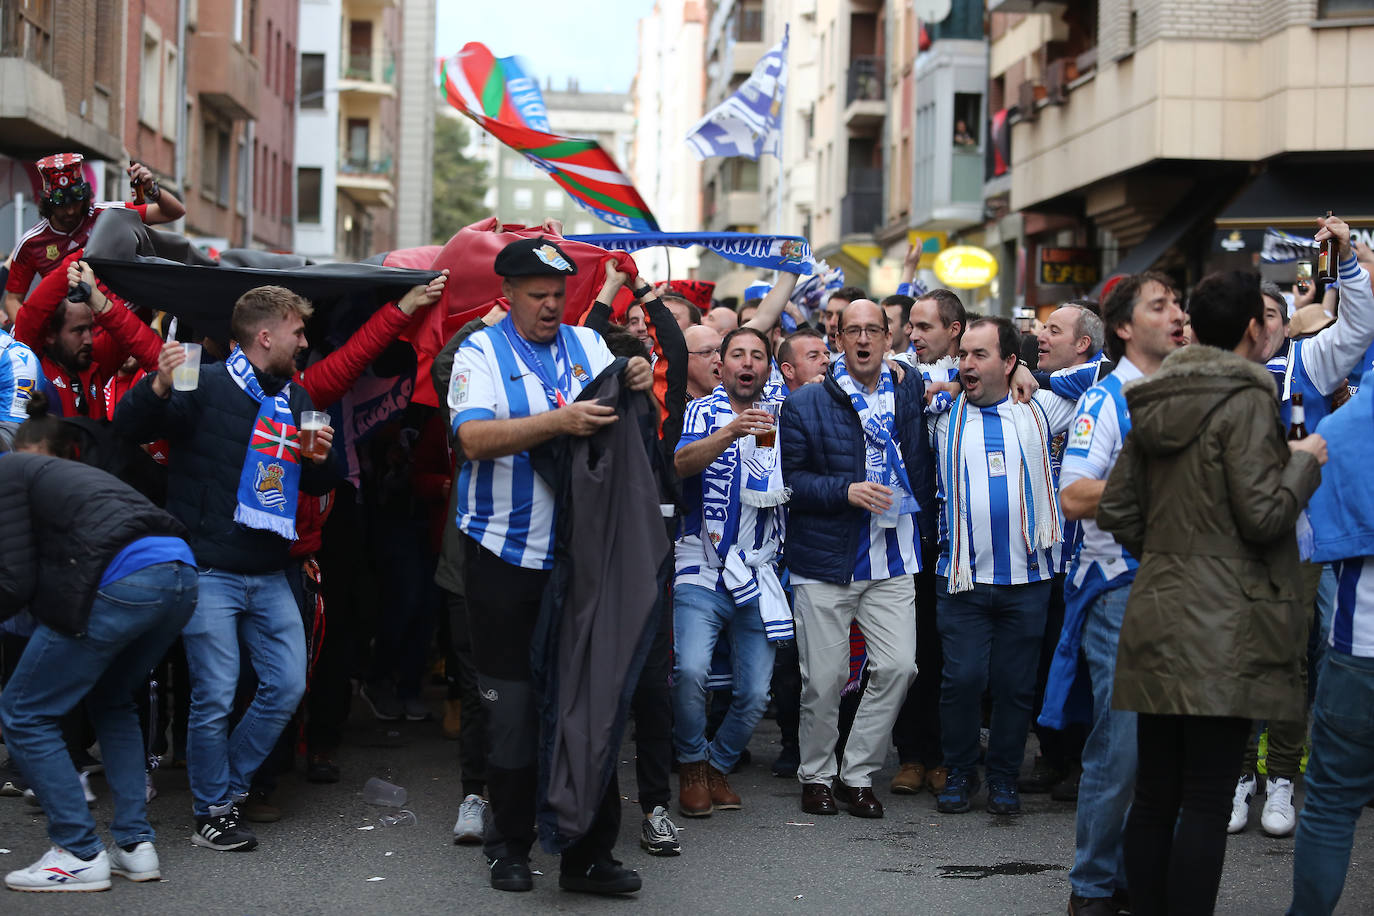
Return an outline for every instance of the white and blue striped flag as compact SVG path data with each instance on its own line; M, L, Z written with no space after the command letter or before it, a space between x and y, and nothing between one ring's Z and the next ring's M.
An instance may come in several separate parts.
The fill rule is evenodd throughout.
M781 141L782 109L787 83L787 62L788 32L785 26L783 41L763 55L746 82L733 94L699 121L685 138L697 160L714 157L741 156L756 160L764 152L780 157Z

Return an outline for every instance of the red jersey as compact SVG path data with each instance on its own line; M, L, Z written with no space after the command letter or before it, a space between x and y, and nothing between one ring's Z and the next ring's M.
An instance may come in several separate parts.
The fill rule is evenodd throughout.
M71 252L84 247L97 218L102 210L110 208L125 208L137 211L141 219L146 222L148 205L125 204L119 201L92 203L79 225L68 233L58 232L47 219L42 219L21 238L13 253L13 260L6 290L21 296L27 295L34 276L43 277L60 265Z

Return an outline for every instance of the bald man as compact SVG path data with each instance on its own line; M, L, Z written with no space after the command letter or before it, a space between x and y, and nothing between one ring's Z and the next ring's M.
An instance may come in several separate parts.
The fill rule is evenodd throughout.
M687 393L689 400L703 397L711 393L719 382L718 370L721 359L719 350L724 336L715 329L706 325L694 325L687 328L684 333L688 351L688 374Z

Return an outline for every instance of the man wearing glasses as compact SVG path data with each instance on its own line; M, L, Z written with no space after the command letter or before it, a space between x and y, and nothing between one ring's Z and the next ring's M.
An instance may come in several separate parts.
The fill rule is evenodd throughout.
M138 212L143 222L151 225L169 222L184 216L185 208L175 196L160 189L158 182L146 166L132 163L127 171L133 184L142 190L146 204L126 204L120 201L94 202L92 187L85 179L82 169L83 157L77 153L62 153L40 159L36 164L42 186L38 207L42 219L23 236L15 247L5 293L6 322L13 322L35 276L43 277L60 265L73 251L84 247L97 218L103 209L127 207Z
M854 816L882 818L884 809L872 791L872 774L882 767L892 726L916 672L916 628L914 575L920 568L917 513L934 511L934 468L924 441L924 385L918 372L889 368L883 359L891 339L886 312L869 299L848 303L835 322L843 350L820 383L795 389L783 404L780 431L784 484L791 489L785 559L795 588L795 622L802 677L800 731L802 810L812 814L836 814L838 799ZM848 677L850 626L857 621L867 641L869 679L841 760L835 760L840 693Z
M713 328L705 325L693 325L684 332L688 355L688 370L687 397L689 401L710 395L720 382L719 371L721 360L720 349L723 339L721 334Z

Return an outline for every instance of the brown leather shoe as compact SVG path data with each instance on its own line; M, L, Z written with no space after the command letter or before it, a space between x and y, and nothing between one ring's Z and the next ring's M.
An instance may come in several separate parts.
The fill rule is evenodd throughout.
M926 776L925 785L933 795L939 795L945 789L949 773L948 767L942 766L927 770Z
M817 783L808 783L803 785L802 798L802 810L806 813L816 815L836 815L838 811L833 795L829 786Z
M680 763L679 772L680 789L679 798L679 807L682 814L688 817L709 817L713 811L712 794L708 784L707 770L709 766L705 760Z
M846 786L837 781L835 795L840 804L844 806L852 815L867 818L882 818L884 813L883 807L874 794L871 787L854 787Z
M926 778L926 767L920 763L903 763L891 783L890 790L893 794L917 794L923 786Z
M742 799L730 787L725 776L713 766L707 764L707 778L710 802L715 810L742 810Z

